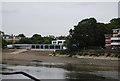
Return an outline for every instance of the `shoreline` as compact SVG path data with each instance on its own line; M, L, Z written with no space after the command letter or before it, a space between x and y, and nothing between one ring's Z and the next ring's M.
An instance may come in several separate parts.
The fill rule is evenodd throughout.
M74 58L85 59L90 59L103 60L116 60L116 61L120 60L120 59L116 57L112 57L100 56L99 57L95 56L82 56L78 55L74 55L70 58ZM69 55L62 55L58 54L55 56L62 57L69 57Z
M90 57L83 56L85 57L79 56L81 57L77 58L73 56L74 57L69 57L65 55L59 55L53 56L49 56L50 53L49 52L43 53L45 52L35 51L25 51L21 53L22 52L18 53L17 51L17 54L12 54L12 52L15 53L16 52L11 51L10 53L10 51L6 51L8 52L3 52L3 64L9 64L20 65L18 64L23 65L30 65L32 61L33 62L42 62L57 63L63 63L68 64L66 63L75 64L79 64L88 65L92 65L104 67L113 67L117 68L118 66L118 64L119 60L113 59L109 60L111 59L104 59L104 58L103 56L101 60L100 58L101 58L100 56L98 60L98 57L97 59L93 57L90 58Z
M4 49L9 51L5 52L3 50L2 54L9 54L14 55L23 53L31 51L32 52L36 52L45 53L49 53L48 56L58 57L69 57L73 58L86 59L94 59L98 60L96 59L101 60L114 60L119 61L120 59L120 58L116 57L112 57L108 56L109 57L103 56L91 56L87 55L85 56L76 54L71 56L68 54L62 54L56 53L55 56L54 56L53 51L44 51L34 50L20 49Z

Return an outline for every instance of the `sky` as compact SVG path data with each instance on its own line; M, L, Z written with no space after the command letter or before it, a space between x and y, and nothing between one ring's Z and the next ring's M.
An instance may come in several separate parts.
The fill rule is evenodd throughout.
M39 34L43 36L52 35L58 36L63 35L67 35L69 34L69 30L74 28L74 24L75 25L79 24L77 23L84 19L94 17L98 22L109 23L109 21L113 18L117 18L118 16L118 3L116 2L3 2L2 5L2 11L0 10L0 14L2 13L2 31L3 31L8 34L13 34L17 35L21 33L25 34L26 36L30 37L34 34Z

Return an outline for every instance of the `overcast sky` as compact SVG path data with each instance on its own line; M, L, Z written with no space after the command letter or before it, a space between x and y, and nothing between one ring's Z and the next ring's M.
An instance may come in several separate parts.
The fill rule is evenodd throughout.
M73 28L73 26L78 24L82 19L93 17L97 19L98 22L102 22L107 23L113 18L117 18L118 16L118 3L116 2L78 2L4 2L2 5L2 30L6 33L10 34L14 34L19 35L17 34L22 33L29 37L36 33L43 35L43 36L48 35L53 35L57 36L62 35L68 35L69 31L69 29Z

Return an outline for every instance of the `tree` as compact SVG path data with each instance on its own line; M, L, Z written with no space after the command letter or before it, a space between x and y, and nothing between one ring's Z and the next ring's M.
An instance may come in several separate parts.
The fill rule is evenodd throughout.
M31 37L34 38L41 38L41 35L37 34L35 34Z
M12 44L13 44L12 40L6 40L7 45Z
M21 38L21 40L18 40L20 41L16 43L25 44L51 44L51 42L55 37L51 35L43 37L42 36L38 34L34 34L31 38Z
M88 47L89 46L93 46L94 45L95 46L96 45L96 41L97 35L96 36L97 32L97 21L93 18L89 18L91 19L87 19L80 21L82 22L79 22L77 26L74 26L74 28L72 32L72 38L71 38L73 45L71 45L77 48L75 49L83 49Z
M33 44L40 44L44 41L43 40L42 36L38 34L34 34L31 38Z
M51 42L55 37L51 35L44 37L43 38L43 43L46 44L51 44Z
M7 44L6 39L5 41L2 37L2 47L5 47Z
M67 45L68 50L77 51L75 50L84 49L88 49L92 47L104 47L105 43L105 38L104 34L108 34L112 33L112 29L119 28L120 28L120 18L115 18L109 21L111 22L106 24L97 22L98 21L94 18L88 18L90 19L85 19L79 22L78 25L74 26L74 29L70 29L68 38Z
M32 40L29 38L21 38L18 43L21 44L32 44Z
M20 34L17 36L22 37L26 37L24 34Z
M115 29L120 28L120 18L113 18L115 19L111 19L110 22L111 23L106 24L107 26L108 32L111 33L112 33L112 29Z

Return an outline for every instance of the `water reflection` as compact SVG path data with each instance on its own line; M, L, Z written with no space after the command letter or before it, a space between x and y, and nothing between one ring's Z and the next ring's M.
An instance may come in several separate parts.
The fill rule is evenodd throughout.
M68 64L58 63L54 63L38 62L32 62L32 66L30 65L31 66L26 66L16 65L18 66L10 65L3 65L3 71L22 71L30 74L40 79L67 79L67 81L74 81L78 80L85 81L89 80L93 81L100 80L98 81L103 81L108 79L113 80L115 81L115 79L117 80L118 77L115 76L119 76L118 75L117 71L111 70L111 71L107 68L105 69L104 67L104 69L99 67L98 69L97 66L80 65L78 64ZM28 79L27 77L20 75L8 75L10 76L3 75L3 79Z

